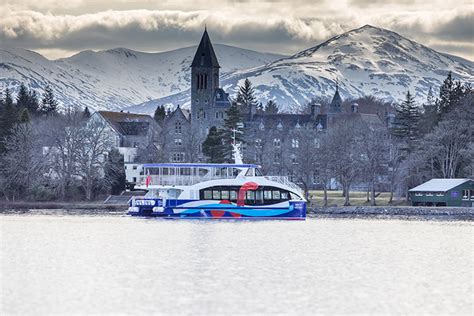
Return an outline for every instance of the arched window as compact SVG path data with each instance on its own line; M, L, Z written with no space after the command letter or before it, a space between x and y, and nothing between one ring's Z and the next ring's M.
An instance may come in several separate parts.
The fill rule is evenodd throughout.
M176 122L175 125L175 133L177 134L181 134L182 129L182 125L181 122Z
M202 88L207 89L207 87L208 77L206 73L204 76L204 87Z
M200 76L198 73L196 76L196 89L200 89Z
M274 147L280 147L281 145L281 140L279 138L275 138L273 141Z
M292 139L292 148L299 148L299 140L295 139Z

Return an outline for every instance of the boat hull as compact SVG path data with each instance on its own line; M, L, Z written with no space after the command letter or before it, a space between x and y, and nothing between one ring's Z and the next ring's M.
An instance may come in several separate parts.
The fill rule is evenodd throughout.
M303 201L291 201L274 205L256 206L238 206L227 201L216 201L212 202L194 201L176 201L164 203L159 199L154 199L154 204L149 200L131 203L128 214L133 216L171 218L192 219L277 219L282 220L286 219L297 220L304 220L306 216L306 203Z

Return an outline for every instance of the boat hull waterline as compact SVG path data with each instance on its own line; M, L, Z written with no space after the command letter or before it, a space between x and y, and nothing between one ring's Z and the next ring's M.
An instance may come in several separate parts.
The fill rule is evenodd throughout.
M291 201L280 203L273 205L249 206L239 206L228 201L204 201L200 200L190 201L174 200L163 203L163 199L142 199L131 201L128 214L132 216L193 219L278 219L305 220L306 214L306 203L301 201Z

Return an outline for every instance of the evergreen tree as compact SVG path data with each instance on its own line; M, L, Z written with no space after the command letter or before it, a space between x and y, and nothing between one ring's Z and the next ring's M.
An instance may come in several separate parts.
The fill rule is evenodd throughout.
M91 114L87 106L86 106L84 110L82 115L84 119L89 119L91 116Z
M269 100L266 105L265 110L265 114L278 114L278 110L279 111L277 104L272 100Z
M202 145L202 150L204 155L207 156L207 161L211 163L221 163L225 162L225 156L223 148L223 142L222 144L221 134L214 125L209 131L209 133L206 138Z
M166 111L164 107L164 106L160 105L156 109L154 114L154 118L157 123L162 123L166 116Z
M5 92L5 97L3 102L3 106L0 110L0 153L3 153L5 150L4 142L9 135L10 137L13 127L19 122L19 116L12 99L11 94L9 89L7 88Z
M28 123L30 121L30 117L29 112L27 108L25 108L21 110L21 113L19 118L19 122L22 123Z
M414 97L408 91L406 95L406 99L397 109L396 119L396 123L393 131L394 135L399 137L407 142L408 146L408 150L410 151L414 140L419 139L419 128L420 114L419 110L414 101Z
M427 97L427 99L423 106L424 111L420 123L420 129L423 134L429 133L433 129L437 122L438 117L437 113L436 100L435 101L433 94L431 86L430 88Z
M21 83L19 92L18 93L16 101L17 105L18 108L20 109L29 107L30 99L30 94L26 86L22 83Z
M57 114L57 111L58 103L55 99L53 92L50 86L46 86L45 91L43 95L42 102L41 113L47 115L52 115Z
M221 136L222 142L223 150L225 157L228 162L232 162L233 145L234 137L237 143L243 143L243 114L239 111L238 107L234 104L227 110L226 115L224 122L223 128L219 131Z
M39 113L39 103L37 94L34 90L30 90L29 93L29 101L27 107L29 113L33 115L38 115Z
M108 156L107 161L104 168L105 180L110 189L110 193L116 195L121 193L125 188L126 177L125 173L124 164L124 156L116 149L114 148L110 150Z
M254 88L253 88L252 84L248 78L244 80L244 85L240 87L239 91L237 95L236 102L240 111L243 113L249 113L251 106L256 106L256 101Z
M13 106L13 101L10 90L9 89L8 87L5 92L5 96L4 100L3 104L4 102L5 107L12 106Z

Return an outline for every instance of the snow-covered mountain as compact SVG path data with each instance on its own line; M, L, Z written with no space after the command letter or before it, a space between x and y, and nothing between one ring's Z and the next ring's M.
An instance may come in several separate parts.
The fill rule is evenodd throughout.
M107 109L116 110L149 100L166 97L187 90L190 84L190 65L196 50L196 46L160 53L143 53L124 48L117 48L98 52L88 51L81 52L71 57L55 60L49 60L37 53L22 49L0 49L0 92L9 87L15 95L21 82L41 94L46 85L50 85L62 106L70 106L83 108L87 106L93 109ZM259 66L279 59L286 56L275 54L258 52L230 46L215 44L215 51L222 64L221 70L224 75L243 69Z
M282 111L288 111L297 108L315 97L333 97L335 82L339 81L339 90L343 98L353 98L365 95L373 95L388 100L401 101L409 89L419 102L425 101L430 85L435 93L450 70L455 78L474 83L473 71L474 63L461 58L437 52L391 31L367 25L334 37L325 42L289 57L276 54L262 53L224 45L213 44L221 67L221 85L233 96L246 77L250 79L254 85L260 102L265 103L270 99L275 100ZM196 50L195 46L162 53L144 53L122 48L96 52L84 51L72 57L51 61L34 52L18 49L0 50L0 91L7 86L16 91L21 81L39 92L49 83L63 105L81 107L88 106L94 109L127 109L138 112L152 113L159 104L179 104L187 108L190 103L190 64Z
M474 82L473 71L474 63L462 58L441 53L405 38L395 32L367 25L334 37L325 42L296 54L253 69L244 69L223 76L221 82L223 86L231 95L235 95L239 86L247 77L253 83L260 101L265 104L269 99L274 99L284 112L303 105L315 97L333 97L336 81L339 81L339 90L343 98L354 98L366 95L371 95L388 100L398 102L404 98L409 89L419 103L425 101L430 85L436 94L439 87L449 71L453 72L454 78L469 82ZM149 101L131 108L135 111L150 112L157 104L178 103L187 106L189 102L189 92L185 91L159 100Z

